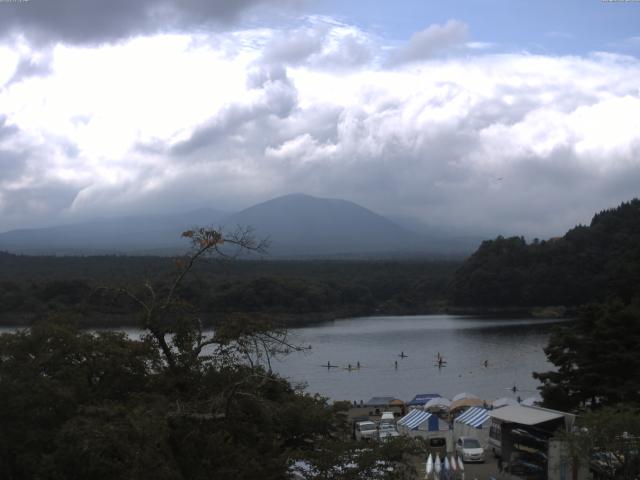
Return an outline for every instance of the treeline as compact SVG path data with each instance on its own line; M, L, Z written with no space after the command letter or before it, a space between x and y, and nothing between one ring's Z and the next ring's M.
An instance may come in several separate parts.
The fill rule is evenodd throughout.
M230 313L257 313L271 315L290 324L357 315L422 313L443 307L447 294L447 286L458 264L453 262L409 261L354 262L348 261L227 261L211 260L200 263L195 269L193 277L182 285L180 295L209 321L214 322L217 317ZM176 269L175 260L164 257L99 256L95 257L35 257L0 254L0 321L5 324L29 323L30 319L45 312L72 310L79 313L87 325L135 324L135 303L115 290L124 287L136 292L151 277L157 289L166 288Z
M574 306L615 297L627 302L638 293L640 286L640 200L635 199L612 209L603 211L595 215L589 226L578 226L567 232L564 237L527 243L523 237L502 238L483 242L478 250L457 271L450 287L450 295L454 304L464 306L493 306L500 307L561 305Z

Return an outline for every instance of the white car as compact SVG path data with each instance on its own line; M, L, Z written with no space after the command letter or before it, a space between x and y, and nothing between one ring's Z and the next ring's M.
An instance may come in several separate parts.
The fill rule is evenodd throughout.
M391 438L399 437L399 433L393 425L380 425L378 431L378 435L380 440L387 440Z
M377 439L378 435L377 427L375 423L371 421L360 421L355 424L355 440L372 440Z
M456 442L455 450L458 456L462 459L464 463L473 462L484 462L484 450L477 438L469 437L460 437Z

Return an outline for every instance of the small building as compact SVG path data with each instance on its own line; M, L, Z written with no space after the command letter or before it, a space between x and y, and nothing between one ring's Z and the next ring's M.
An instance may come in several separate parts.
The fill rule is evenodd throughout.
M476 438L484 448L488 447L489 431L491 423L491 418L487 409L479 407L472 407L457 417L454 422L453 433L454 441L463 436Z
M391 396L376 396L368 400L363 406L367 411L369 417L377 417L381 415L383 411L392 411L396 416L400 416L404 414L405 405L403 401Z
M508 397L502 397L495 400L491 403L492 408L494 409L499 408L510 405L517 405L518 401L515 399Z
M489 442L493 451L500 455L507 464L512 474L519 474L519 470L525 470L530 473L534 472L542 478L555 479L562 478L567 472L567 463L559 456L566 455L565 449L553 439L556 432L563 430L572 430L575 419L575 415L564 412L538 407L518 405L510 405L488 412L492 419Z
M447 452L451 452L453 448L452 432L449 424L434 414L418 409L414 409L397 421L397 429L400 434L411 437L420 437L426 439L444 438L446 441L446 448Z

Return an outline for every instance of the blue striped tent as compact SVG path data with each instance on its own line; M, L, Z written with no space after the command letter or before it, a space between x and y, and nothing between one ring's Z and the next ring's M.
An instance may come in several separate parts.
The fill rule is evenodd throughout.
M455 423L461 423L478 429L483 428L483 426L489 419L488 410L478 407L472 407L467 410L455 419Z
M411 411L405 416L398 420L397 425L405 428L408 430L418 430L437 431L439 428L439 422L438 417L422 410L415 409Z

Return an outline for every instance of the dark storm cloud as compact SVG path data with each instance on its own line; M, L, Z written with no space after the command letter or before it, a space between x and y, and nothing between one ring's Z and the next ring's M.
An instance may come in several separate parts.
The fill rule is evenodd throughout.
M154 33L158 31L202 27L228 24L236 20L245 11L253 7L270 4L278 5L300 3L294 0L111 0L31 0L24 2L0 2L0 32L12 34L26 34L33 42L61 42L75 44L95 44L114 41L139 34Z

